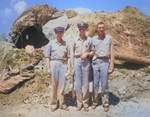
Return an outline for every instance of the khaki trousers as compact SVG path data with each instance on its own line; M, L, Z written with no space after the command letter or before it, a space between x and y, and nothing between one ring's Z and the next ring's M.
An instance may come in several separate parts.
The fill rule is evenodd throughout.
M88 58L87 58L83 60L80 58L75 58L75 69L76 85L76 91L77 101L77 105L78 107L82 107L83 104L83 107L89 107L89 78L90 62Z
M100 58L102 59L98 59L95 61L93 61L93 71L94 75L93 86L93 105L98 105L98 100L99 86L100 78L101 80L102 93L101 95L102 99L102 103L104 106L108 106L109 104L109 94L108 79L108 73L109 63L109 59L105 58Z
M65 64L62 62L55 60L54 60L50 62L51 74L52 88L51 103L51 108L52 108L56 109L58 105L58 99L59 101L59 107L62 108L66 108L65 102L64 99L64 93L66 78L65 80L65 75L67 72L67 68L66 64Z

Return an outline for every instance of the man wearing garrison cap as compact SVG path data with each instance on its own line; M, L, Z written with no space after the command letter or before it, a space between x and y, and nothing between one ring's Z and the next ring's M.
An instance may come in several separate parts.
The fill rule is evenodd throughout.
M81 22L82 23L78 23L77 26L79 30L79 35L76 39L75 37L72 48L74 55L73 53L74 59L74 65L75 73L76 81L75 79L76 85L76 90L77 106L77 110L80 111L83 106L85 111L89 111L89 80L89 76L90 68L91 64L90 57L94 55L93 51L92 53L91 50L91 38L87 36L86 37L86 32L88 29L89 25L87 23ZM82 89L83 86L83 91Z
M85 27L87 30L89 26L87 23L81 22L82 23L78 23L77 26L78 28L83 27Z
M70 62L69 51L67 43L62 39L65 29L62 27L56 27L54 30L56 39L49 42L46 46L44 52L46 59L47 71L50 75L51 76L52 88L51 106L51 110L52 112L56 110L58 106L61 107L59 108L67 111L69 111L69 110L66 105L64 99L64 93L66 78L65 80L65 75L70 73ZM59 105L57 104L59 99ZM67 69L67 64L68 66L68 72ZM57 99L57 98L58 95L58 100Z

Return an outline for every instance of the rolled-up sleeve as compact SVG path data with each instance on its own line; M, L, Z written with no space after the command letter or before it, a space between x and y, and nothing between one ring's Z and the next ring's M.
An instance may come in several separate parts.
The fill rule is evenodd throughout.
M51 43L50 42L45 46L44 51L44 53L45 57L49 57L50 59L51 55Z

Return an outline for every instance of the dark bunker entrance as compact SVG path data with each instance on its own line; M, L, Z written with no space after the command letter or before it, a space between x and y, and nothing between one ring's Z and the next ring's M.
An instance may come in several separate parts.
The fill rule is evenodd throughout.
M41 47L46 45L49 41L42 32L41 30L33 26L26 28L22 33L19 38L15 45L16 45L17 48L24 48L28 45L31 45L35 47L33 48L41 48Z

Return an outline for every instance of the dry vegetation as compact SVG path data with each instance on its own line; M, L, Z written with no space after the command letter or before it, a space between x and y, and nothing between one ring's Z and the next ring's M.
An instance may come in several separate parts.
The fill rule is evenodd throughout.
M80 16L82 17L81 20L85 21L84 18L86 18L90 26L89 35L91 37L97 35L97 29L96 31L97 25L97 23L102 21L103 22L106 24L106 33L112 36L115 40L115 51L124 54L142 57L146 57L150 56L150 16L147 16L143 14L137 9L133 7L127 7L119 11L114 12L114 13L109 12L107 13L103 12L99 12L85 16L87 15Z

